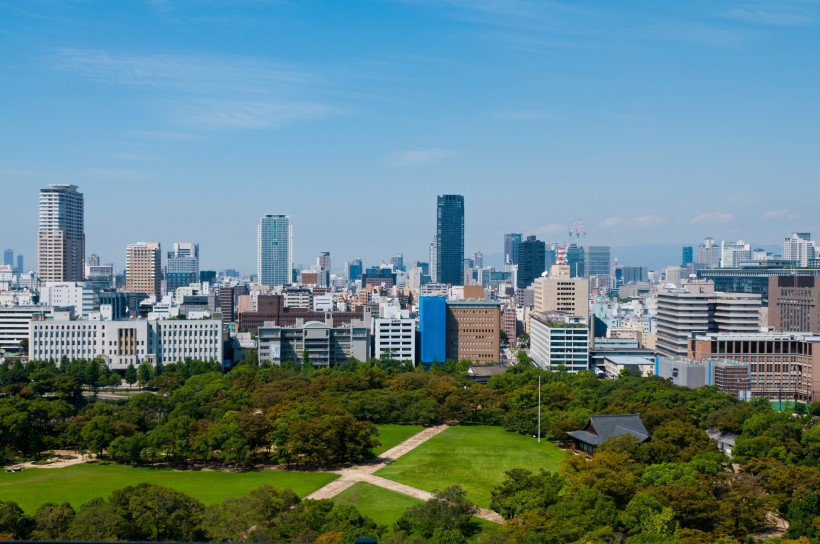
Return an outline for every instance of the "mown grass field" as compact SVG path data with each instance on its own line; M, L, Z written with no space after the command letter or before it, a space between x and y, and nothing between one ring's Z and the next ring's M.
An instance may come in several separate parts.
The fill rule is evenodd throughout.
M76 508L96 497L108 497L114 490L144 482L159 484L173 488L195 497L206 504L218 503L227 498L243 496L252 490L265 484L293 490L302 497L325 485L339 476L334 474L298 472L271 470L243 472L239 473L210 471L176 471L172 469L136 467L103 463L88 463L59 469L26 469L18 473L0 472L0 500L15 501L28 513L32 513L44 502L68 502Z
M367 483L359 482L331 499L338 504L346 504L356 507L362 514L371 518L379 524L391 527L404 513L407 508L423 502L417 499Z
M377 456L422 431L424 427L416 425L406 425L385 424L381 425L377 425L379 432L379 438L381 445L374 449L373 453Z
M468 498L476 504L485 508L489 507L491 489L503 481L505 470L520 467L535 471L540 469L555 470L566 454L551 443L543 440L539 445L534 438L504 431L501 427L457 426L446 430L377 472L378 476L430 491L440 490L451 485L461 485L467 492Z

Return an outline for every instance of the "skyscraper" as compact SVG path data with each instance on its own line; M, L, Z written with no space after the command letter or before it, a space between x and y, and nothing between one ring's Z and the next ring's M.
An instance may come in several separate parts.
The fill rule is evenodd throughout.
M262 217L258 226L258 240L257 267L258 281L263 284L272 286L288 284L292 282L293 261L292 256L292 229L289 216L283 215L267 215Z
M127 246L126 257L126 291L138 293L156 297L158 301L162 298L161 285L161 248L159 242L138 242Z
M694 255L692 246L684 246L682 249L682 256L681 267L685 267L690 264L694 261Z
M510 233L504 235L504 264L518 264L518 244L522 243L523 237L521 233Z
M794 232L791 237L784 240L784 249L783 258L786 260L796 261L800 267L807 267L810 260L815 259L816 253L815 242L811 240L811 234Z
M517 250L518 265L517 284L517 289L523 289L529 287L537 277L538 279L545 270L546 254L546 246L545 242L537 240L535 236L531 235L524 241L519 244Z
M5 249L3 253L3 264L6 265L13 266L14 264L14 253L13 249Z
M168 252L166 275L166 291L173 293L179 287L187 286L192 283L198 283L199 279L199 250L198 243L188 242L174 242L172 245L172 250Z
M610 246L584 246L584 277L600 276L611 276Z
M438 283L454 285L463 285L464 235L464 197L460 195L438 195L437 200L437 231L436 270Z
M24 257L22 254L18 254L17 257L17 267L18 271L22 273L24 270Z
M77 191L77 186L71 185L53 184L40 190L39 201L38 246L38 273L42 281L50 282L83 281L85 258L84 208L83 194Z

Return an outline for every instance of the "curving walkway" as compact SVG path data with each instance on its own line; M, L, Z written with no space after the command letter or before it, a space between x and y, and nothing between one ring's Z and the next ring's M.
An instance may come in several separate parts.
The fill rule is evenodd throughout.
M381 454L376 461L339 470L334 472L341 477L305 497L309 499L330 499L359 482L364 482L419 499L425 501L430 500L434 495L430 492L374 475L375 472L448 428L447 424L426 429ZM498 514L490 510L479 508L475 516L491 522L502 524L505 520Z

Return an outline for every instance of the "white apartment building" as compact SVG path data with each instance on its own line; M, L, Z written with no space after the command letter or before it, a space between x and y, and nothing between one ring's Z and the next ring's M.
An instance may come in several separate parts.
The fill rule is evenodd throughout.
M17 351L20 347L21 340L29 337L29 325L34 317L41 317L53 315L54 309L50 307L39 306L35 305L14 305L10 306L0 306L0 349L12 351Z
M589 349L590 341L587 320L581 317L559 312L533 313L530 317L530 355L534 363L543 369L555 369L562 364L568 372L573 373L589 369Z
M70 359L103 357L112 370L124 370L130 364L138 365L144 361L157 365L180 361L187 358L223 362L222 320L140 320L98 321L55 319L55 320L31 320L28 327L29 347L29 358L38 360L53 359L58 361L64 356Z
M404 318L396 317L390 318L374 317L371 323L373 343L373 357L378 358L389 355L392 360L410 361L415 364L416 358L416 336L417 320L413 318Z
M40 303L47 306L74 307L74 315L80 318L86 318L98 308L94 290L91 282L47 282L40 290Z
M735 242L721 241L721 268L738 268L740 261L747 261L751 260L751 245L741 240Z
M786 260L796 261L800 267L808 267L809 261L816 257L816 252L815 243L811 238L811 234L794 232L791 237L784 240L784 251L783 258Z

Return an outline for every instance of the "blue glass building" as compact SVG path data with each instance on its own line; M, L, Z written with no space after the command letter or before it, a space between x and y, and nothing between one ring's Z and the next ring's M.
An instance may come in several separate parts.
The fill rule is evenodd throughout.
M446 319L447 309L446 296L421 296L419 300L419 326L421 349L420 361L426 364L438 362L444 362L446 358Z
M453 285L463 285L464 281L464 197L460 195L438 195L437 202L436 273L437 275L436 282Z

